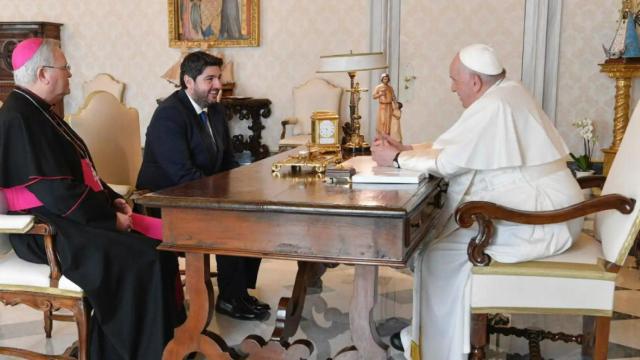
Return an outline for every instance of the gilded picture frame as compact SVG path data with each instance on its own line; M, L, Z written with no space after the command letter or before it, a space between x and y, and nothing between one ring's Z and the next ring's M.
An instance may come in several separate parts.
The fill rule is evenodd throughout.
M169 45L173 48L199 48L203 49L217 47L248 47L259 46L259 0L168 0Z

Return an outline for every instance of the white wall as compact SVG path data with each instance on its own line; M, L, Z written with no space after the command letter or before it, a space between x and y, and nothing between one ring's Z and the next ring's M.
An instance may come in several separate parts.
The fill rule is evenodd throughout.
M563 0L560 48L560 59L558 73L558 97L556 117L556 124L560 132L572 151L578 154L582 153L582 140L570 123L576 119L588 116L595 121L596 132L600 140L597 148L608 148L612 140L613 111L615 88L615 81L600 71L599 64L605 60L602 43L608 47L615 33L620 2L608 0ZM638 88L640 82L634 81L632 91L631 112L638 100ZM593 156L602 159L603 155L600 151L596 151Z
M63 23L62 36L63 48L72 67L71 94L65 100L65 112L75 112L82 104L81 84L101 72L106 72L126 83L125 102L139 110L143 137L149 121L156 106L156 98L167 96L174 88L159 76L178 59L179 50L168 47L167 0L0 0L0 21L47 21ZM261 5L261 43L260 47L216 49L224 53L225 57L234 61L238 95L269 98L273 101L271 117L265 121L266 128L263 134L263 142L276 149L280 131L280 120L292 114L291 89L315 74L320 55L345 52L351 49L360 52L368 50L369 0L324 0L320 1L278 0L262 0ZM323 77L343 87L349 86L347 74L328 74ZM234 121L232 132L247 132L247 122Z
M463 110L457 95L450 91L449 66L450 62L460 48L473 43L482 42L493 46L502 60L509 77L519 79L522 65L522 54L524 11L524 0L431 0L427 1L409 0L401 2L400 76L413 75L417 77L409 90L404 90L402 80L398 89L399 99L403 102L402 131L405 143L415 143L432 141L455 122Z
M82 101L81 84L100 72L110 73L127 84L125 99L128 105L140 110L142 135L156 106L155 99L169 94L174 88L159 77L178 57L180 51L168 47L167 0L0 0L0 21L50 21L63 23L62 34L63 47L73 68L72 94L64 101L68 113L77 110ZM401 98L409 96L403 116L404 137L410 142L431 140L449 126L462 110L455 95L449 92L448 62L458 48L470 42L485 41L495 46L512 76L520 73L522 45L522 9L525 1L479 0L402 0L401 58L412 62L417 86L412 94L403 94L402 89L397 89ZM353 51L367 51L369 44L369 0L261 0L261 46L252 48L229 48L220 50L236 64L237 94L272 99L272 116L266 121L263 142L276 149L281 119L292 114L291 88L314 76L320 55ZM604 60L600 43L609 44L615 30L619 2L608 0L564 0L563 6L558 84L557 125L572 150L580 152L580 141L570 124L575 118L589 116L596 121L601 147L608 147L611 141L613 110L614 81L599 72L598 64ZM349 86L345 74L326 74L322 76L343 87ZM369 95L364 95L360 107L365 124L368 118ZM246 125L233 121L233 133L246 132ZM358 74L361 85L369 88L368 75ZM634 83L633 107L638 98L638 84Z

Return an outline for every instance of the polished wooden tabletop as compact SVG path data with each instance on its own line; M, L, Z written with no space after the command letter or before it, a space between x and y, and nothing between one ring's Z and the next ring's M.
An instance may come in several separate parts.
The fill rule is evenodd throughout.
M271 170L271 164L275 161L296 153L294 149L233 170L146 195L138 200L141 204L151 207L163 207L216 209L308 213L320 213L377 216L404 217L431 193L437 185L437 181L425 181L420 184L331 184L323 182L322 177L305 168L300 172L294 172L289 168L284 168L274 175Z
M403 267L431 228L439 208L440 181L433 179L414 184L333 184L324 182L322 176L306 168L296 173L289 168L281 169L281 173L271 173L272 162L295 153L295 149L233 170L146 195L139 200L145 207L162 207L163 227L163 243L158 248L163 250L310 261L396 266Z

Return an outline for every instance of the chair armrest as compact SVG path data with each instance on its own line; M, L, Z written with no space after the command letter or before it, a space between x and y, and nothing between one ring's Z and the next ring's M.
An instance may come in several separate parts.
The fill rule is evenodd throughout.
M470 228L474 222L478 222L479 229L477 235L470 240L467 251L470 261L475 265L484 266L490 264L491 258L484 251L491 241L494 230L493 220L503 220L522 224L537 225L558 223L570 220L601 211L614 209L626 214L632 213L636 200L617 194L610 194L591 199L559 210L537 212L529 211L522 211L502 206L494 203L481 201L472 201L464 203L457 208L455 214L456 221L462 228Z
M297 124L298 120L296 117L288 117L281 121L282 129L280 139L284 139L286 134L286 126L288 125L292 125Z
M576 179L581 188L584 189L592 188L594 187L602 189L603 185L606 180L606 176L602 175L591 175L587 176L584 176Z
M62 275L61 273L58 256L55 250L55 241L54 237L56 233L55 229L49 224L45 223L40 220L36 220L36 222L32 228L24 234L39 235L43 236L44 240L45 251L47 255L47 258L50 269L50 287L58 288L58 283Z

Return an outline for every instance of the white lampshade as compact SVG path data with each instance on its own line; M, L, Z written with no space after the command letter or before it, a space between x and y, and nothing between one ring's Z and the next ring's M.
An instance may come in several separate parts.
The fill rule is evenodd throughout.
M385 56L382 52L377 52L373 53L354 53L320 56L320 66L316 73L345 72L365 71L368 70L383 69L388 67Z

